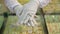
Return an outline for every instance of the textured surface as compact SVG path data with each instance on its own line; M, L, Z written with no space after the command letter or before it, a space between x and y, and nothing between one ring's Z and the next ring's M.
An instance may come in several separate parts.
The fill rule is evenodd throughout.
M4 12L8 12L8 10L4 4L4 1L2 0L0 0L0 14L3 14Z
M8 20L6 24L6 27L4 31L4 34L30 34L27 32L33 32L33 34L39 34L37 33L42 34L44 34L44 30L43 27L41 19L42 20L44 19L40 18L42 19L38 18L36 19L39 24L40 22L40 26L38 27L30 27L22 25L19 26L19 27L11 25L17 22L18 18L15 16L10 16L9 15ZM45 15L45 17L46 21L45 19L46 22L49 34L60 34L60 15ZM60 0L52 0L50 4L49 4L45 7L43 9L44 13L60 13ZM9 10L5 7L4 2L3 0L0 0L0 14L4 14L2 13L7 12L9 13ZM0 16L0 29L1 27L2 24L4 19L3 16ZM28 2L28 0L24 1L26 0L17 0L23 4L27 2ZM41 14L39 12L36 14Z
M38 15L38 18L36 18L38 24L39 22L39 26L37 27L38 26L34 27L29 27L24 25L16 26L17 25L14 26L12 25L16 23L18 18L15 16L9 16L6 26L4 33L4 34L8 34L6 33L11 34L15 34L13 33L17 34L15 33L20 34L30 34L28 33L35 34L44 34L44 32L41 20L40 19Z
M0 29L3 23L3 19L4 20L3 16L0 16Z
M45 15L46 21L47 26L49 34L60 34L60 15Z
M52 0L49 4L48 6L47 4L47 6L43 8L45 14L46 13L60 13L60 0Z

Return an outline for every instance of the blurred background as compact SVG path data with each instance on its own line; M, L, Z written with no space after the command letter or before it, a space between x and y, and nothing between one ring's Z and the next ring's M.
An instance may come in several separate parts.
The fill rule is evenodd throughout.
M15 23L16 23L18 19L15 13L11 13L8 9L8 7L7 9L4 3L4 0L0 0L0 34L60 34L60 0L52 0L46 7L42 8L38 8L37 14L36 12L37 17L35 17L36 20L39 26L35 27L29 27L24 25L16 26L11 25ZM18 0L18 3L19 1L22 5L29 2L29 0Z

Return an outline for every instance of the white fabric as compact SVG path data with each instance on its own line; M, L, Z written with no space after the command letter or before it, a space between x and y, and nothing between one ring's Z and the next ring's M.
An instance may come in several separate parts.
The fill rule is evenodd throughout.
M13 14L14 12L13 8L18 5L21 7L23 6L16 0L4 0L5 2L5 4Z
M18 16L19 19L17 23L23 24L27 24L29 26L35 26L35 23L37 26L37 23L34 18L35 15L37 11L38 7L42 8L48 4L49 2L49 0L31 0L26 4L22 6L22 5L17 2L17 0L5 0L5 3L7 7L8 7L10 11L14 12L15 11L17 16Z
M16 14L18 17L18 19L20 15L23 11L23 5L22 7L18 6L17 5L14 9L14 10L16 13Z
M49 2L52 0L39 0L40 4L39 5L40 8L42 8L49 4Z

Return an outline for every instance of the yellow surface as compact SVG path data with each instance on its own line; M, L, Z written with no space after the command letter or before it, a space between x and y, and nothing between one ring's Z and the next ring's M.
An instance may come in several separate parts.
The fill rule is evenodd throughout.
M59 14L60 10L60 0L52 0L47 6L43 8L45 14L46 13L55 13L53 12L57 13L58 12Z
M20 4L24 4L30 1L28 0L18 0L18 2L22 3Z
M51 23L47 23L47 27L49 32L49 34L60 34L60 22L54 23L55 22Z

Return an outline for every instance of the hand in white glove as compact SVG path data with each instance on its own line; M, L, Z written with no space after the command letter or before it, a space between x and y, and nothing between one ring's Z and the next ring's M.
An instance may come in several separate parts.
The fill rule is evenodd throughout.
M19 21L18 22L22 23L22 24L25 23L26 24L28 22L30 25L34 26L34 22L36 22L33 20L34 15L36 14L39 5L39 1L37 2L35 0L30 1L29 3L26 4L23 6L23 10L20 16L19 16ZM30 24L28 21L30 20L31 22ZM34 22L33 21L34 21Z
M34 21L34 16L36 13L39 5L41 9L42 8L47 5L50 1L51 0L30 0L30 2L29 2L23 6L23 11L20 17L20 21L19 19L20 23L27 23L28 22L28 26L29 25L32 26L30 25L35 26L33 25L37 24L35 20ZM27 21L31 21L29 22Z

